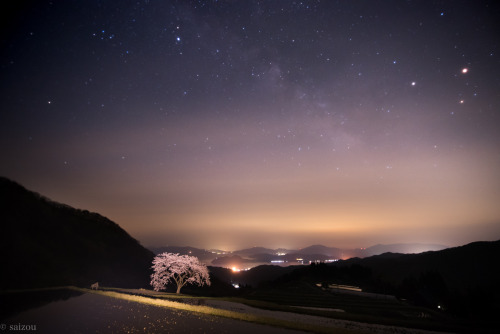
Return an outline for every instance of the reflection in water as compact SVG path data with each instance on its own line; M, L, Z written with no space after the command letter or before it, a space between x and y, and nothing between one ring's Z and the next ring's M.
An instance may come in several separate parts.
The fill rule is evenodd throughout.
M51 290L30 291L14 292L0 292L0 319L4 319L25 311L43 306L56 301L67 300L70 298L82 295L82 293L77 291L66 289L55 289Z
M2 321L8 326L15 324L36 325L36 333L152 333L233 333L236 328L239 334L254 333L264 334L269 333L300 333L300 332L224 318L191 312L142 304L90 293L62 301L57 301L38 308L25 311Z

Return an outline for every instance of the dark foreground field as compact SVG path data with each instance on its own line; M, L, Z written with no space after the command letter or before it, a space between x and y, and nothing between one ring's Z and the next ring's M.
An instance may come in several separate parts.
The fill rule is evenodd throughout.
M236 320L217 316L143 304L138 302L128 301L97 294L85 293L65 300L52 302L46 305L31 309L1 320L1 324L5 326L4 333L32 331L38 333L232 333L236 332L241 333L301 333L296 331ZM22 326L27 326L22 330Z
M243 333L332 333L343 334L380 333L421 334L450 332L459 333L495 333L493 324L465 322L440 312L413 306L394 299L378 298L369 298L348 294L333 294L317 289L299 289L292 292L287 289L265 289L244 298L215 298L175 294L141 289L127 289L105 288L98 291L72 287L4 292L0 292L0 323L3 332L35 331L39 333Z

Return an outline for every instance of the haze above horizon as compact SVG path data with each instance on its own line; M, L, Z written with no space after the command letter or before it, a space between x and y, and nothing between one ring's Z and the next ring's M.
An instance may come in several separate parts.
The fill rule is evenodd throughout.
M397 243L427 243L457 246L480 240L500 240L500 65L498 37L500 5L493 1L469 1L442 3L387 1L349 1L195 2L178 1L64 2L39 1L30 5L22 4L2 14L4 24L1 57L0 174L58 202L100 213L116 222L144 245L184 244L204 248L236 249L257 246L294 249L314 244L348 248Z

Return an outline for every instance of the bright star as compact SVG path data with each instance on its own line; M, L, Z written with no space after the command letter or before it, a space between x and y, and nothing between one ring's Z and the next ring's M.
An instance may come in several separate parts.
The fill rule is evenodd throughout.
M462 71L463 75L464 74L468 72L468 68L463 68Z

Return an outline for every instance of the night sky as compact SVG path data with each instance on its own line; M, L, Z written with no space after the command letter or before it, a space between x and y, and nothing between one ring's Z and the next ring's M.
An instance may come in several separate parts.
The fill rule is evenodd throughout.
M2 11L0 111L0 174L56 201L97 212L116 222L144 245L172 245L230 249L256 246L297 248L315 244L339 247L364 247L379 243L420 242L456 246L477 240L500 240L500 5L492 1L90 1L24 1L15 8Z

